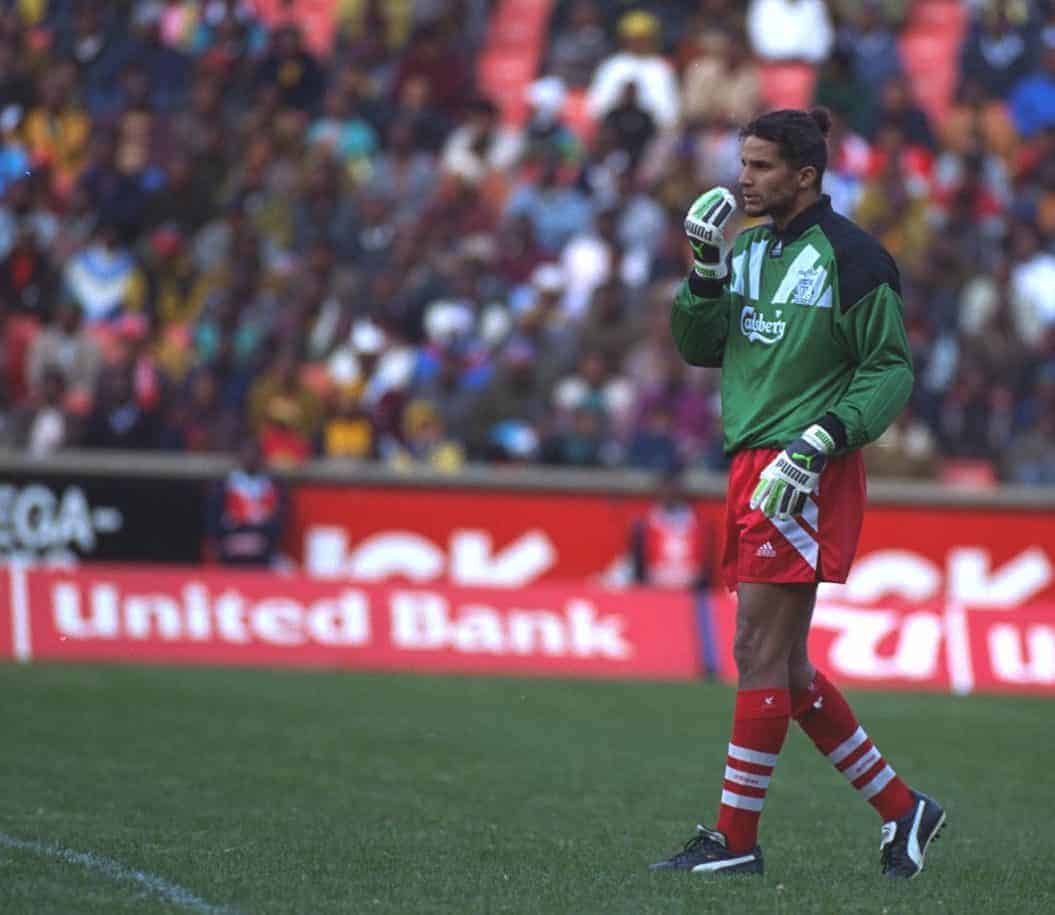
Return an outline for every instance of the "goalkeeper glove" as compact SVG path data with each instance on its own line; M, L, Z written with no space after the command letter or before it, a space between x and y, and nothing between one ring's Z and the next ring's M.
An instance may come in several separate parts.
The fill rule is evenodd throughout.
M836 442L826 429L818 424L814 424L788 445L762 472L749 504L751 509L759 509L768 517L775 520L785 520L802 513L806 505L807 497L817 489L819 479L829 457L836 450Z
M728 274L724 228L736 209L735 198L730 191L722 187L715 187L701 195L690 206L684 222L684 229L692 248L694 260L693 268L698 277L708 280L723 280Z

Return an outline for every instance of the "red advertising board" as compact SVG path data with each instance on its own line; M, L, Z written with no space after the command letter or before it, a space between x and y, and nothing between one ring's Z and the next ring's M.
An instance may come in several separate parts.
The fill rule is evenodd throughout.
M543 582L594 581L625 585L627 540L632 522L646 511L647 499L615 496L409 488L357 488L304 484L293 491L287 550L311 574L326 577L517 587ZM961 603L996 608L1040 600L1055 602L1055 519L1048 513L1018 510L872 506L867 510L858 555L843 599L864 604L885 597L900 597L913 602L949 598ZM700 500L697 511L720 532L723 507L719 500Z
M0 563L0 659L10 658L14 656L13 636L14 622L12 614L12 592L8 569Z
M686 595L645 589L613 591L587 586L536 585L523 588L461 588L444 585L383 584L256 573L131 566L87 566L78 568L0 567L0 657L52 660L119 660L152 663L200 663L632 678L689 679L696 676L701 647L695 609ZM845 685L967 692L1017 691L1055 695L1055 602L997 606L1007 589L998 575L990 579L989 605L930 599L912 601L896 596L861 603L845 588L823 588L814 615L810 646L812 660L835 680ZM712 623L724 679L736 679L731 654L736 602L723 592L711 594ZM1028 579L1029 567L1020 563L1011 570Z
M292 493L287 549L310 573L330 577L348 576L376 580L394 578L417 582L442 581L453 584L519 587L536 582L597 580L614 573L623 558L632 521L646 511L648 500L631 497L553 493L384 487L364 488L301 484ZM719 504L701 504L702 516L717 519Z
M696 639L691 604L685 596L655 592L610 592L601 589L545 586L523 589L467 589L335 582L265 573L94 566L71 569L15 569L8 587L24 587L29 649L32 659L234 664L637 678L689 679L696 675Z
M867 510L857 559L845 586L822 585L810 645L817 662L842 683L969 692L1006 689L1055 692L1055 519L1041 511L939 507L873 506ZM348 578L521 588L547 582L588 580L623 585L627 579L626 549L630 525L648 508L646 498L437 489L347 488L306 485L295 491L288 549L310 574L336 579ZM724 592L714 594L715 646L725 654L724 674L729 677L734 602ZM719 531L722 503L712 499L697 504L701 517Z
M827 597L818 599L810 634L811 661L837 682L847 686L971 692L1028 692L1055 695L1055 603L1026 605L1010 609L966 608L951 602L931 601L915 604L896 599L866 606ZM712 601L713 620L722 676L731 680L735 671L731 651L735 619L735 600L723 593Z

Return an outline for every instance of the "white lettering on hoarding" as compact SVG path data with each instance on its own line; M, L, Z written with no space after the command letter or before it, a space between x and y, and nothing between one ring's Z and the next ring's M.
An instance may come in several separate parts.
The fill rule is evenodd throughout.
M814 615L814 625L820 628L833 630L837 633L830 648L828 661L837 672L860 679L894 679L925 680L936 675L942 639L942 620L937 614L921 611L902 616L892 611L856 609L837 606L818 606ZM891 654L880 654L879 647L884 640L897 633L896 646Z
M898 549L876 550L859 558L855 563L840 596L853 602L870 603L891 596L903 597L908 600L922 601L934 597L940 592L942 577L940 568L930 560L916 553Z
M77 485L67 485L58 495L47 486L33 483L24 486L0 485L0 554L10 555L24 553L28 556L45 554L53 559L70 558L70 547L76 547L87 554L96 548L98 534L114 533L122 528L123 518L119 509L107 506L91 507L83 488Z
M546 533L538 529L527 530L502 550L495 551L491 533L481 529L459 529L450 534L449 559L442 549L423 535L405 531L387 531L373 534L351 549L348 532L338 526L310 526L305 536L305 567L309 575L329 579L349 578L372 582L400 576L414 582L434 581L449 573L450 582L467 586L523 587L538 579L555 564L558 558L555 547Z
M1039 624L1026 626L1024 637L1026 653L1022 651L1023 635L1019 627L1012 624L995 624L989 631L987 640L992 669L996 678L1010 684L1055 685L1055 626Z
M1053 567L1045 552L1038 547L1030 547L997 569L990 571L991 556L987 550L974 547L960 547L949 550L948 562L949 594L955 600L968 606L1006 609L1024 603L1047 587L1052 580Z
M528 531L500 552L494 554L491 534L482 530L456 530L451 535L451 577L454 582L467 586L521 587L537 578L554 563L557 557L553 544L543 532L536 530Z
M594 603L580 598L569 599L562 613L519 609L503 614L494 608L476 603L453 608L444 596L430 591L395 591L390 598L391 638L396 647L409 650L424 651L450 649L464 653L476 653L528 655L538 653L550 656L625 659L633 654L632 646L623 635L624 620L616 614L599 617Z
M58 635L79 640L126 638L141 641L156 639L164 642L216 640L245 645L255 640L274 645L301 645L309 642L338 646L363 645L370 639L369 606L365 593L346 589L335 599L320 599L310 603L279 596L269 596L253 602L231 588L210 599L207 588L200 583L188 583L178 594L122 594L115 583L94 583L84 596L80 587L72 582L57 582L51 590L51 611Z
M119 634L118 594L116 587L107 585L95 585L92 590L88 617L84 616L81 609L81 594L79 586L72 583L57 583L52 590L52 610L56 628L60 634L77 639L113 639Z

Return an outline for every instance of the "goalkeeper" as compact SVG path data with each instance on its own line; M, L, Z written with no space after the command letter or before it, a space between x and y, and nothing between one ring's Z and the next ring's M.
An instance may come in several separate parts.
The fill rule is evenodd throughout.
M861 447L879 436L905 405L914 382L896 264L876 240L834 211L820 187L827 160L828 112L784 110L762 115L742 131L740 187L745 214L771 220L740 234L727 257L724 230L736 207L734 195L724 188L711 189L692 204L684 224L695 256L692 272L676 293L670 322L676 345L688 364L720 367L725 451L732 455L728 486L723 578L739 594L734 650L739 682L716 829L701 826L684 850L652 868L727 873L762 873L763 861L757 842L758 823L771 777L792 718L882 818L881 869L888 877L912 878L922 870L927 846L944 824L945 813L934 800L907 787L858 723L842 694L809 662L807 636L819 581L845 582L859 537L866 496Z

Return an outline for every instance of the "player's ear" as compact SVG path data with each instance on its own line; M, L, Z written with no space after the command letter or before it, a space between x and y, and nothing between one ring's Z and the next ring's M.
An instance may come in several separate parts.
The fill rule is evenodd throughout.
M808 190L816 185L818 176L818 171L814 166L810 165L799 169L798 177L800 190Z

